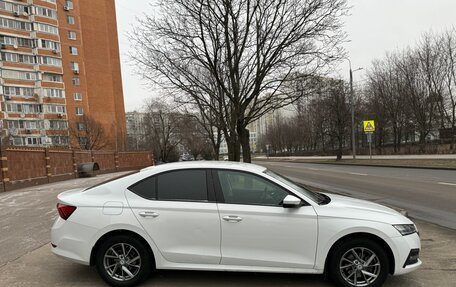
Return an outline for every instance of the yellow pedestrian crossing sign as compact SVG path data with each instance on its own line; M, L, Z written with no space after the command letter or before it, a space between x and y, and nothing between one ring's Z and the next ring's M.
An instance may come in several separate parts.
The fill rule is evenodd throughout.
M373 120L368 120L363 122L364 132L366 133L370 133L375 132L375 121Z

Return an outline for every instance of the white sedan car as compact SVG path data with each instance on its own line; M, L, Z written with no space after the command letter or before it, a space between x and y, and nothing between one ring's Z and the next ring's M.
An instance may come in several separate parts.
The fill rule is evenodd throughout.
M286 178L258 165L224 162L187 162L155 166L84 190L70 190L59 195L57 208L60 215L52 228L52 250L56 255L87 265L95 265L101 277L112 286L132 286L145 280L154 269L163 269L265 272L327 274L340 286L381 286L389 274L399 275L413 271L421 265L419 258L420 240L415 225L407 218L392 209L369 202L331 194L315 193L305 189Z

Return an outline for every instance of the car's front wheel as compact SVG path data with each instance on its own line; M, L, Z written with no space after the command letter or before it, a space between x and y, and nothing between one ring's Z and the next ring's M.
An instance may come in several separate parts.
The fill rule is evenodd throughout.
M376 287L382 286L388 275L389 265L386 253L382 247L373 240L361 239L353 239L343 242L336 247L335 251L330 259L329 272L331 277L338 286L355 287L371 286Z
M108 239L102 243L98 249L96 256L96 265L98 272L104 281L113 286L125 287L136 285L148 278L152 270L151 257L147 249L141 241L134 237L123 235L118 235Z

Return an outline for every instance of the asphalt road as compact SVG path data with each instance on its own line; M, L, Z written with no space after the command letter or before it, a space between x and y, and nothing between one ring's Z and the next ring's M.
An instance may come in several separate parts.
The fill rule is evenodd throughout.
M400 208L407 210L411 217L420 219L446 227L456 229L456 171L427 169L399 168L357 166L340 165L262 161L255 162L302 183L332 192L340 193Z

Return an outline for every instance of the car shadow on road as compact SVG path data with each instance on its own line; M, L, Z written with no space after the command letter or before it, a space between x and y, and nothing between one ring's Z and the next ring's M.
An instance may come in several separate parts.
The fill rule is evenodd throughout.
M195 286L214 286L221 287L244 286L329 286L334 286L321 275L282 274L270 273L227 272L197 271L185 271L163 270L158 270L141 286L183 286L188 287Z

